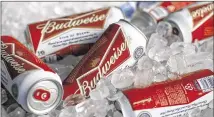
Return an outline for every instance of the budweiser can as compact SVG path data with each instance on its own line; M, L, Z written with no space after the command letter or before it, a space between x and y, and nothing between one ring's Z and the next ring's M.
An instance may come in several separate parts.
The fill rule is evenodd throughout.
M149 14L149 16L150 16L156 21L158 21L166 17L171 13L177 11L186 7L194 3L194 2L191 1L187 2L180 2L172 1L174 2L170 1L156 2L149 1L151 2L138 2L137 5L138 10L142 11L140 12L145 12Z
M47 113L57 106L61 101L63 94L63 92L61 80L58 75L32 53L23 45L15 39L9 36L1 36L1 82L19 104L27 111L36 114L43 114Z
M147 40L144 34L134 26L132 25L128 22L124 20L120 20L120 21L109 26L109 27L101 37L96 43L82 59L73 70L65 80L63 85L64 89L64 98L71 94L81 94L87 97L90 91L94 88L95 88L96 84L100 79L100 78L105 77L109 75L113 72L117 70L132 66L137 62L137 60L143 56L146 48L146 44Z
M186 42L190 43L195 41L196 40L203 42L204 41L208 39L212 39L214 34L214 26L213 28L214 22L214 12L213 14L214 7L214 3L212 2L209 3L205 2L199 2L195 4L190 6L189 7L177 12L170 14L168 18L165 19L172 25L173 29L173 33L178 35L182 38L184 42Z
M202 110L206 108L207 108L208 104L212 103L213 97L214 78L214 74L212 71L208 70L201 70L185 75L182 79L171 81L166 81L161 83L155 84L146 88L136 88L123 91L123 96L119 99L116 101L116 105L121 109L124 117L182 117L186 115L190 112L196 108L198 108Z
M76 56L85 54L88 51L92 44L96 42L100 37L105 30L109 25L118 21L125 18L124 17L122 12L119 8L113 7L108 8L100 9L88 12L77 14L65 17L53 19L48 20L35 23L29 24L27 30L27 38L30 45L32 45L32 50L39 58L43 58L46 56L53 55L60 56L57 58L60 58L68 54L72 54Z
M158 23L157 22L168 16L169 14L179 10L186 7L195 2L174 2L166 1L164 2L138 2L137 5L137 12L135 12L131 21L134 25L138 26L139 29L143 30L143 32L147 32L149 26L154 26Z

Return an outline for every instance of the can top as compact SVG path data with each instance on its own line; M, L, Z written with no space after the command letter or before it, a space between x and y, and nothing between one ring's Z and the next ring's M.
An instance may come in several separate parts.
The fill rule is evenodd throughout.
M189 14L188 11L184 10L170 14L168 18L166 20L170 22L173 25L180 30L181 34L182 37L184 42L189 43L193 42L192 41L192 32L191 32L192 30L189 22L192 22L190 21L186 21L191 19L186 18L190 15ZM183 20L186 19L188 20Z
M62 90L60 83L57 82L53 80L40 80L31 87L27 96L27 105L30 111L31 111L36 114L42 114L47 113L54 108L59 104L62 98Z
M134 24L127 21L128 20L120 19L118 23L117 21L117 24L122 24L122 22L123 22L130 25L138 31L136 32L138 32L143 36L145 40L148 40L144 33L135 25Z

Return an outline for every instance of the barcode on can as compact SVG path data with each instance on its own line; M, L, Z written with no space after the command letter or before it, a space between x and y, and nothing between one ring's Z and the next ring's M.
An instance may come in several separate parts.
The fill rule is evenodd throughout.
M205 92L212 90L213 90L214 86L214 75L210 75L212 76L208 76L197 80L198 83L202 91Z
M156 20L158 21L159 20L167 16L168 14L167 10L161 7L156 7L158 8L153 9L150 13L155 19Z

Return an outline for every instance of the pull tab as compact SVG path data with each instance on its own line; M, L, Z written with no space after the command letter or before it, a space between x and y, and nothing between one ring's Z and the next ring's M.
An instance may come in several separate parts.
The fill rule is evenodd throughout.
M33 97L38 100L41 101L47 101L50 97L50 92L47 91L43 89L37 89L34 93Z

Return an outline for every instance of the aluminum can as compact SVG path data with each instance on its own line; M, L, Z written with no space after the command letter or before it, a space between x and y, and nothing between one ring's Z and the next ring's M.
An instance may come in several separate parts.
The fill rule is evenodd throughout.
M154 33L154 32L156 28L156 24L160 21L164 19L166 17L171 13L175 12L188 6L189 5L195 3L193 2L172 2L168 1L160 2L149 1L147 2L138 2L137 5L137 10L134 14L132 20L131 18L131 23L133 23L135 25L146 34L148 38L149 38L152 33Z
M40 115L47 113L56 107L61 101L63 96L63 92L62 83L60 77L43 62L38 58L22 44L12 37L8 36L1 36L1 82L8 91L19 104L28 112Z
M35 23L29 24L27 27L27 39L29 44L33 48L31 48L34 53L40 58L44 58L46 56L51 55L55 55L62 57L66 55L71 54L76 56L85 54L90 48L92 44L96 42L100 37L107 27L111 24L117 22L121 19L124 19L124 16L122 12L119 8L115 7L109 7L107 8L99 9L92 11L87 12L64 17L60 18L52 19Z
M81 94L87 97L92 89L94 89L97 83L101 78L106 77L115 71L128 67L134 66L139 59L143 56L145 52L147 39L143 33L138 29L125 20L120 20L120 21L109 26L109 27L97 42L81 60L68 76L63 83L64 91L64 98L72 94Z
M202 110L207 108L209 103L212 103L213 100L214 74L212 71L208 70L204 69L206 70L202 70L194 72L184 75L181 79L170 81L165 81L160 83L154 84L148 87L144 88L136 88L130 89L123 91L123 96L121 96L121 98L116 101L117 108L122 110L123 116L126 117L181 117L186 115L190 112L196 108L198 108Z
M214 26L213 28L214 22L214 12L213 14L214 7L214 3L212 2L198 2L180 11L170 14L165 20L172 24L173 29L173 33L178 35L182 38L184 42L191 43L197 41L195 40L202 42L211 39L213 39L214 31Z
M144 12L148 13L149 15L155 19L155 21L158 21L168 16L169 14L182 9L196 2L188 1L190 2L185 2L167 1L159 2L149 1L147 2L138 2L137 5L138 10Z

